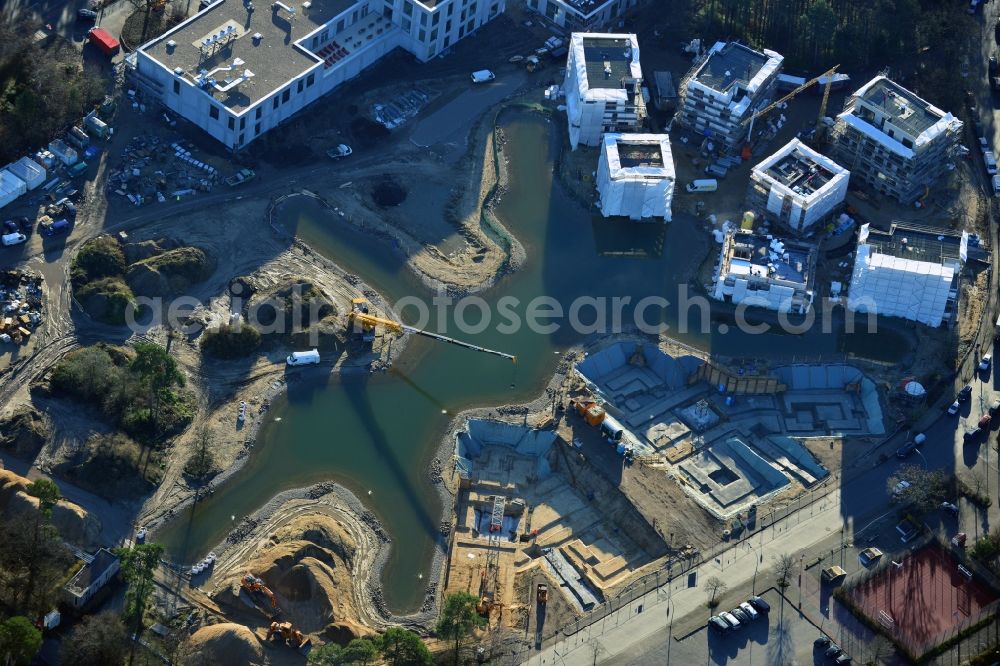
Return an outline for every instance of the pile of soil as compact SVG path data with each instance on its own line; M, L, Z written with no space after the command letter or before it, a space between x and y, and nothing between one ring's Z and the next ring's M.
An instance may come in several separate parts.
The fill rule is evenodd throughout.
M126 272L126 280L134 293L149 296L168 296L184 293L190 286L207 278L212 272L212 267L207 255L202 249L188 246L180 246L141 260L131 265Z
M196 656L193 663L232 664L251 664L258 665L266 663L259 639L245 626L233 623L221 623L204 627L195 632L186 642L184 653Z
M400 205L406 200L407 192L405 188L397 181L390 177L384 177L376 183L372 191L372 199L374 203L381 207L391 207Z
M49 428L42 413L27 405L17 410L5 421L0 424L0 447L22 458L33 459L41 449L50 436Z
M51 521L65 541L85 547L97 544L101 530L99 521L78 505L61 499L53 509ZM0 469L0 513L10 517L36 511L38 507L38 499L26 493L31 480L4 469Z
M358 622L359 614L355 608L351 588L355 583L351 568L357 547L353 539L333 518L323 515L306 515L296 519L272 533L269 543L253 555L244 569L260 576L275 594L284 619L290 621L304 633L320 637L325 641L334 640L345 643L353 638L372 635L372 630ZM235 573L232 583L213 597L221 604L239 602L229 598L237 589L242 571Z

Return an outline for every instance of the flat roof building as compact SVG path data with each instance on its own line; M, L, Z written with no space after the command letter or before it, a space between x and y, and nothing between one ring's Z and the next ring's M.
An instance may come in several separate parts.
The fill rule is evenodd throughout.
M732 152L739 148L747 134L749 121L754 113L770 102L784 58L776 52L768 50L758 51L736 42L717 42L686 76L679 87L681 100L676 118L681 125L698 134L720 142L725 151Z
M634 34L573 33L570 41L564 87L566 98L570 142L573 149L580 145L599 146L604 132L636 132L642 125L646 117L645 103L642 94L642 75L637 38Z
M893 317L898 317L936 327L953 319L960 288L963 244L968 257L975 258L986 254L981 248L970 248L962 236L943 234L937 229L922 229L910 226L893 225L888 233L864 227L860 230L846 306L850 311Z
M803 231L826 218L845 199L850 173L832 160L810 148L797 139L793 140L752 168L750 185L747 197L748 206L768 219L775 221L797 231Z
M228 147L238 150L373 64L396 47L402 47L422 61L429 60L504 11L506 0L367 0L310 0L306 2L277 2L257 8L248 0L219 0L166 33L142 46L136 53L134 80L167 107L195 124Z
M671 221L671 206L675 182L675 170L668 136L664 134L605 134L597 171L597 187L600 199L599 205L604 217L627 217L633 220L660 221Z
M726 234L723 240L718 270L713 287L712 295L715 299L736 304L742 303L786 313L805 314L811 307L813 302L817 254L815 245L779 239L747 230L733 229Z
M537 12L554 24L571 30L588 31L609 27L623 16L626 11L637 6L647 0L527 0L528 8Z
M877 76L847 99L843 112L837 116L832 136L838 161L851 171L855 177L879 192L908 205L924 195L927 190L947 169L960 137L962 123L951 114L943 111L884 76Z

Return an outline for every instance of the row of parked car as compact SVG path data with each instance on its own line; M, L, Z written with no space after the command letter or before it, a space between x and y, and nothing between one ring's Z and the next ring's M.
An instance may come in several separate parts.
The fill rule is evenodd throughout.
M769 604L759 596L751 596L748 601L740 604L730 611L724 611L710 618L708 625L710 630L720 633L724 633L737 630L746 625L756 620L764 614L768 613L770 609Z
M818 652L822 652L823 656L832 663L837 664L851 664L852 658L844 652L842 648L832 642L830 638L826 636L821 636L814 640L814 649Z

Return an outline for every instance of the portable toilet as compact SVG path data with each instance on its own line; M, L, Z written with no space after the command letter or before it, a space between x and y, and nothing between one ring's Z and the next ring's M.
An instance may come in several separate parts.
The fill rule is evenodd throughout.
M27 188L25 182L6 169L0 171L0 209L14 201L26 192Z

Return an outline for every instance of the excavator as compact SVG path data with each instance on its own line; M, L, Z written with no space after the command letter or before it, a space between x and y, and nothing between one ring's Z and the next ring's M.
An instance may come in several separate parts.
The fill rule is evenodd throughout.
M375 327L379 325L399 335L406 333L411 333L472 350L506 358L516 364L517 356L475 345L439 334L426 331L388 319L374 315L370 313L368 303L362 298L354 298L352 302L352 308L348 316L348 327L355 326L360 332L364 341L371 342L374 338Z
M312 642L310 638L305 637L303 633L294 627L291 622L280 622L274 621L271 624L266 637L268 641L278 638L282 642L287 645L298 650L303 655L308 654L312 647Z
M267 600L270 610L270 616L274 617L281 613L277 605L277 600L274 594L264 583L262 579L248 572L240 581L241 587L248 592L249 596L255 601L262 597ZM258 608L262 606L266 608L268 604L261 604Z

